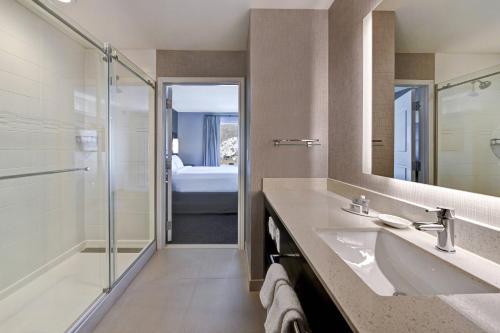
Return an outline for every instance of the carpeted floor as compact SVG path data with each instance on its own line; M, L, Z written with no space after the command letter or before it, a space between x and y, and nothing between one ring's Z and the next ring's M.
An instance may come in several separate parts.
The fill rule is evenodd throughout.
M173 219L172 244L237 244L238 240L238 214L174 214Z

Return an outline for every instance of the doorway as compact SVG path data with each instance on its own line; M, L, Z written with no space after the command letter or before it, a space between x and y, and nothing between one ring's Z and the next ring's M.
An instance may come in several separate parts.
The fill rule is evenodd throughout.
M245 169L245 115L243 105L243 78L160 78L158 87L159 99L158 128L159 138L158 164L159 184L159 215L163 222L158 232L163 240L159 246L180 247L243 247L243 233Z
M408 81L397 80L395 86L394 95L394 178L399 179L423 183L432 184L434 177L434 110L434 104L433 95L434 85L432 81L422 81L418 80Z

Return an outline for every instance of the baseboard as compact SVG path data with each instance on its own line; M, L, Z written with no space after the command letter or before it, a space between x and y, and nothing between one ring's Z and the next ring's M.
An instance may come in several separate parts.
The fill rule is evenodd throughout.
M260 291L261 288L264 281L263 279L250 279L248 282L249 291L251 292L255 292Z
M31 273L22 278L4 289L0 291L0 300L6 297L24 286L52 268L56 266L69 257L77 253L82 251L85 247L85 241L78 244L64 252L60 255L49 261Z

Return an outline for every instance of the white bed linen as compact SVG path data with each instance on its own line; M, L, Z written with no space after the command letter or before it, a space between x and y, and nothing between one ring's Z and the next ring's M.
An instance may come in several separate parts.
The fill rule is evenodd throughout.
M175 169L173 173L173 191L178 192L238 192L238 166L200 167L185 166L180 168Z

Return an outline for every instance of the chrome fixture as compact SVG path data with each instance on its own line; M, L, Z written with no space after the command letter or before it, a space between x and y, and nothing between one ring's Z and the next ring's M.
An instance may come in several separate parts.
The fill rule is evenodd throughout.
M478 80L479 84L479 88L482 90L483 90L489 87L490 85L491 87L491 81L484 81Z
M498 138L494 138L490 140L490 147L494 155L499 159L500 159L500 139Z
M359 195L361 196L352 199L352 204L356 205L354 206L359 206L361 207L361 211L360 212L364 214L369 214L369 206L370 200L365 197L364 195ZM356 208L351 205L351 209L354 208Z
M438 207L435 209L426 209L426 212L437 212L438 222L436 223L432 223L426 222L422 223L416 222L416 229L422 231L436 231L438 235L436 248L442 251L451 253L455 252L454 245L454 233L455 211L453 208Z
M454 84L448 83L442 86L437 88L437 91L440 91L448 89L462 85L468 83L472 83L474 88L475 83L479 81L479 87L482 91L483 90L487 88L492 84L491 81L485 81L481 80L499 74L500 74L500 71L488 74L475 78L456 83Z
M116 61L130 72L133 74L142 81L151 87L151 88L156 89L156 87L155 82L153 82L139 73L138 70L127 64L127 62L121 60L122 55L119 55L117 51L116 50L112 50L109 44L108 43L105 47L110 53L109 55L111 59ZM116 81L120 78L117 76Z
M319 141L319 139L274 139L273 142L275 146L286 145L305 145L308 147L310 147L314 145L321 145Z
M481 90L487 89L490 85L491 87L491 81L483 81L479 79L471 81L472 87L472 91L468 95L474 97L479 95L477 91L476 90L476 83L479 83L478 88Z
M47 171L37 172L18 174L8 175L4 176L0 176L0 180L14 179L19 178L29 177L36 176L53 174L80 171L90 171L89 167L85 167L83 168L75 168L67 169L53 170Z

